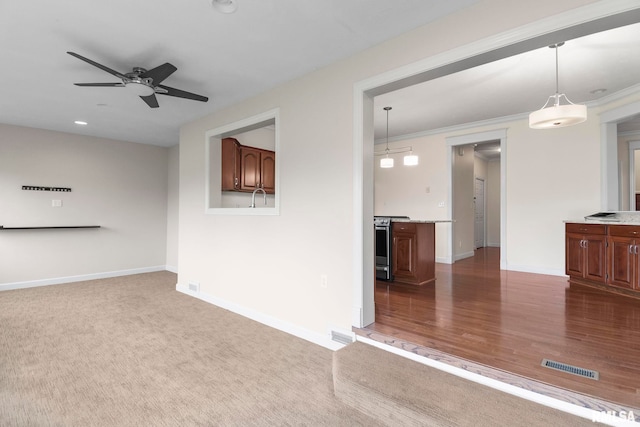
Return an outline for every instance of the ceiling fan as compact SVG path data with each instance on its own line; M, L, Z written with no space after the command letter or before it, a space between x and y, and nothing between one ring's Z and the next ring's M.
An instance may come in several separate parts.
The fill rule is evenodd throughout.
M121 73L78 54L73 52L66 52L75 57L107 72L121 79L123 82L111 83L75 83L76 86L101 87L125 87L136 93L150 108L158 108L159 106L155 94L159 94L205 102L209 101L207 97L159 84L178 69L169 62L149 70L139 67L134 67L132 71L127 73Z

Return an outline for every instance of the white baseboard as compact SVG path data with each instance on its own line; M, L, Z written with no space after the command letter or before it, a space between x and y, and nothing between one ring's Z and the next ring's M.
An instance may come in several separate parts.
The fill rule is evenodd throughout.
M166 265L165 267L165 271L166 270L173 273L178 274L178 267L176 266Z
M334 351L344 347L344 345L331 340L330 331L327 335L323 335L292 324L258 311L241 306L231 302L205 294L207 293L190 291L188 286L177 284L176 289L177 291L230 311L268 326L290 334Z
M138 274L152 272L162 271L166 270L166 266L157 266L132 269L106 272L97 273L82 275L62 277L29 281L17 282L0 284L0 291L22 289L34 287L53 285L99 279Z
M564 270L552 269L544 268L533 266L526 266L510 264L507 264L505 270L516 271L530 273L541 274L545 275L562 276L567 277Z
M454 255L454 261L456 261L471 257L473 257L475 254L474 250L469 252L463 253Z
M436 257L435 262L438 263L449 264L453 264L453 261L451 257L447 256L445 257Z

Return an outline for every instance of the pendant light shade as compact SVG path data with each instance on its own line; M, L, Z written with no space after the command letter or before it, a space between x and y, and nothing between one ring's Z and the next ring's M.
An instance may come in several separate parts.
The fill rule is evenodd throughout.
M380 160L380 168L394 168L394 159L390 155L392 154L409 153L404 156L403 163L406 166L411 166L418 165L418 156L412 153L412 147L399 147L391 149L389 147L389 111L393 107L383 107L387 114L386 150L374 153L375 156L383 156Z
M558 48L565 43L559 43L548 47L555 49L556 57L556 93L548 98L544 106L539 110L532 112L529 116L529 127L535 129L545 129L569 126L587 121L587 107L584 105L573 104L564 94L559 93L558 74ZM565 103L562 103L563 98Z
M388 127L389 119L389 111L393 107L383 107L386 112L386 148L385 153L386 153L385 157L381 158L380 163L380 168L392 168L394 165L394 159L389 157L389 148L388 144L389 134L389 125Z
M405 166L413 166L418 165L418 156L414 155L412 151L410 151L408 155L404 156L404 157L403 161Z
M380 161L380 167L383 168L392 168L394 165L394 159L389 157L382 157Z

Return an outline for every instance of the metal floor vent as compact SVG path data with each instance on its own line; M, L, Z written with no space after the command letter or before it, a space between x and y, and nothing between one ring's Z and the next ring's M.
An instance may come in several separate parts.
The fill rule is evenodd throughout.
M596 380L599 380L599 375L598 371L591 370L578 367L571 365L550 360L546 358L542 360L541 366L572 374Z
M348 335L338 332L332 330L331 333L331 339L339 343L347 345L352 343L353 341L352 337Z

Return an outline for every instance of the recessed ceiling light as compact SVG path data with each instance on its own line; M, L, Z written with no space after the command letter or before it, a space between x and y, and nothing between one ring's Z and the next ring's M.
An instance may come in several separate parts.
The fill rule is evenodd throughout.
M88 123L84 121L77 120L73 122L76 124L79 125L87 125Z
M211 0L211 4L213 8L219 12L227 14L233 13L237 10L238 6L236 0Z

